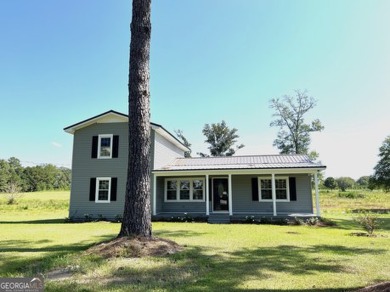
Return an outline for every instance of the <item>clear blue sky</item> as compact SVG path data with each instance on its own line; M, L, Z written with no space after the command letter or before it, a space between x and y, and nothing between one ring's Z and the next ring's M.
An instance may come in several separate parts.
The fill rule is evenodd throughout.
M319 102L308 118L320 118L326 130L313 136L312 148L319 152L321 161L328 166L325 176L350 176L354 178L371 174L377 159L378 149L386 136L390 134L390 16L390 1L328 0L324 1L200 0L161 0L152 2L151 91L151 105L152 121L162 124L169 130L181 129L193 145L193 152L207 151L201 131L205 123L220 122L223 118L229 126L238 128L241 142L247 146L236 154L273 154L278 152L272 145L278 129L269 127L273 113L269 106L269 99L293 93L295 89L306 90ZM1 104L0 125L1 135L0 158L18 157L26 165L33 163L51 163L70 167L72 151L72 136L61 130L67 126L111 109L127 113L127 85L130 31L131 0L89 0L20 0L16 1L0 1L0 94Z

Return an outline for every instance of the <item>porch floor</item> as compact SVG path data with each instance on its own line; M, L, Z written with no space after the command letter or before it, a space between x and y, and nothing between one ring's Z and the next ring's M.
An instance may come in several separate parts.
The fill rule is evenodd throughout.
M212 223L228 223L236 221L243 221L249 218L253 218L254 220L263 218L270 219L280 219L305 218L318 217L315 213L278 213L277 216L273 216L273 213L269 212L257 213L244 213L234 214L230 216L228 213L214 212L210 212L210 215L206 215L205 213L190 213L192 212L185 213L161 212L151 218L156 221L163 220L186 218L192 218L196 221L200 221Z

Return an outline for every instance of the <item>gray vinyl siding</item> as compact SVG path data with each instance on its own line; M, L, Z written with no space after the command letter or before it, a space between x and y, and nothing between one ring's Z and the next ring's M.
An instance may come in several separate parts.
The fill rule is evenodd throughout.
M72 167L72 180L69 216L75 218L84 218L86 213L96 218L100 215L110 219L123 214L126 184L128 151L128 134L127 123L98 123L78 130L74 133ZM257 175L232 175L233 214L273 213L272 202L252 201L252 184L251 179ZM296 178L297 196L297 201L283 202L277 202L277 214L288 213L313 213L311 190L311 180L308 174L289 174ZM165 186L165 177L158 177L156 189L156 213L179 214L185 213L206 214L206 202L164 202ZM184 152L153 130L151 136L151 165L152 169L162 167L178 157L183 157ZM95 201L89 201L90 179L98 177L117 177L117 200L106 203L95 203ZM110 134L119 136L118 158L106 159L91 159L92 143L92 137L102 134ZM153 180L151 175L151 190L153 190ZM212 212L212 205L210 201L210 212Z
M232 177L233 199L233 212L250 214L255 213L273 213L273 207L272 202L252 201L252 185L251 179L258 176L236 175ZM309 175L305 174L290 174L287 176L296 178L296 187L297 201L281 202L276 202L277 213L313 213L311 186L311 179Z
M75 132L73 142L72 173L71 200L70 200L69 217L78 218L84 218L86 213L96 218L101 215L107 218L113 218L117 215L123 214L126 187L128 154L128 123L98 123L81 129ZM109 203L96 203L93 201L89 201L90 181L92 177L117 177L117 200ZM151 134L151 170L156 164L160 165L177 157L184 156L183 152L152 129ZM118 158L106 159L101 159L91 158L92 144L92 137L97 136L102 134L111 134L119 136ZM151 190L153 190L153 178L151 174ZM157 153L161 157L155 159ZM151 202L153 206L153 198L151 195Z
M187 213L201 213L205 214L206 212L206 207L205 202L164 202L162 206L162 212Z
M232 195L233 207L233 214L273 214L273 207L272 202L252 201L252 178L257 177L256 175L232 175L232 185L233 191ZM276 202L278 215L296 213L313 213L311 186L311 179L309 175L305 174L290 174L289 177L296 177L296 185L297 201L282 202ZM206 202L164 202L165 188L165 177L158 177L157 180L157 209L156 207L157 214L162 213L201 213L206 214ZM210 200L210 213L212 213L212 203ZM210 197L212 197L211 188L210 186ZM212 177L210 177L210 184L212 181Z
M127 133L127 123L103 123L89 126L79 130L74 133L72 168L72 179L71 196L69 213L69 217L82 218L87 214L91 215L96 218L101 215L107 218L113 218L117 215L123 215L124 198L126 183L127 161L128 154L127 151L128 140ZM117 177L117 200L106 203L96 203L93 201L89 201L90 181L92 177ZM100 134L108 134L119 135L118 158L106 159L91 159L92 143L92 137Z
M158 133L154 132L154 158L155 156L153 168L156 169L160 168L168 164L172 163L175 159L180 157L184 157L184 151L179 148L171 142L166 139Z

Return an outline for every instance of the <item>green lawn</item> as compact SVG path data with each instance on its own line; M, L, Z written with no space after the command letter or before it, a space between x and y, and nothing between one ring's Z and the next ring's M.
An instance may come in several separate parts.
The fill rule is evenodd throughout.
M339 197L338 192L321 193L323 216L337 222L336 227L320 227L230 224L226 225L213 225L202 223L153 223L154 236L171 239L184 246L184 251L167 257L158 257L104 260L96 256L86 256L82 251L95 243L115 237L119 230L119 224L103 222L85 223L63 223L67 213L69 192L48 192L27 194L18 199L16 205L7 205L5 197L0 199L0 277L32 276L38 273L46 274L51 270L60 268L70 272L71 277L62 281L45 280L46 291L238 291L242 290L257 291L317 290L328 291L346 291L376 283L390 280L390 214L379 214L383 223L377 237L351 236L352 232L361 232L360 228L352 219L354 209L390 209L389 194L363 191L365 196L354 199Z

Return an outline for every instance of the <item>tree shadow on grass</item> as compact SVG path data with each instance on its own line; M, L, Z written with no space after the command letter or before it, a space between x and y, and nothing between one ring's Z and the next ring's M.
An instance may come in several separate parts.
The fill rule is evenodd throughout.
M208 233L204 232L200 232L189 230L170 230L158 229L160 230L153 231L153 236L160 237L165 237L169 238L174 237L172 238L179 237L189 237L200 236Z
M54 244L49 244L54 242L47 239L35 241L34 239L28 240L4 240L0 241L0 276L3 274L22 273L27 276L33 276L37 273L43 272L44 269L51 266L58 258L62 257L86 250L87 249L98 242L105 241L112 239L113 235L108 235L96 236L91 240L85 241L81 241L75 244L66 244L62 245ZM30 255L34 253L42 253L34 257ZM42 244L42 247L37 246ZM27 256L23 256L24 253ZM13 253L18 253L14 255Z
M355 290L360 287L315 288L315 278L333 274L338 278L355 273L348 270L347 259L358 254L371 254L386 253L385 249L375 250L363 248L351 248L343 246L318 245L306 247L301 247L286 245L280 245L272 247L246 248L238 251L228 252L198 247L188 247L182 252L160 259L164 263L156 265L150 264L141 268L137 262L119 267L108 276L102 279L98 279L96 285L96 279L83 279L77 288L104 291L108 290L139 291L161 290L174 291L303 291L346 291ZM264 283L272 282L275 287L285 287L285 283L273 282L289 275L296 277L309 275L313 277L313 282L309 283L311 287L304 287L298 290L284 289L267 289ZM69 282L52 284L63 289L69 288ZM322 255L335 254L341 256L337 259Z
M0 224L63 224L65 223L65 219L62 219L57 218L53 219L45 219L39 220L21 221L0 221Z

